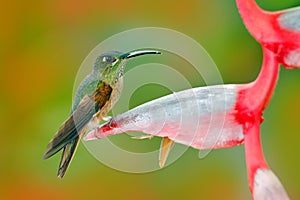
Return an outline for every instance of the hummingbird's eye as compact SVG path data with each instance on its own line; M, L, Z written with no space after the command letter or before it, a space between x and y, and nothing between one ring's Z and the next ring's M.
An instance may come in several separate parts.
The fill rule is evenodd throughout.
M102 58L102 62L107 63L112 63L116 61L116 58L115 58L111 56L105 56Z

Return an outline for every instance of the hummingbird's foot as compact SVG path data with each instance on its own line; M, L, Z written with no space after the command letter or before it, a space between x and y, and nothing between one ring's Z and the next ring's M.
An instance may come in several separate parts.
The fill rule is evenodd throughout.
M173 146L174 143L175 142L167 137L163 137L160 148L159 157L159 164L160 168L163 168L164 166L170 151Z
M144 135L142 136L134 136L130 138L135 139L142 140L145 139L151 139L155 136L151 135Z
M107 122L111 120L112 118L112 116L106 116L102 118L103 120Z

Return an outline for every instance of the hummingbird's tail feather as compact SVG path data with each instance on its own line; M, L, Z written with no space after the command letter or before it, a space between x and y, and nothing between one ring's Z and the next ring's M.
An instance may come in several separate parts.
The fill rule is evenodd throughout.
M57 133L47 146L46 151L42 159L46 159L50 157L55 154L69 143L78 136L81 131L87 123L88 123L95 113L95 103L92 99L87 96L85 96L80 103L78 107L69 118L63 124L60 128Z
M43 159L46 159L52 156L62 149L63 147L67 145L70 141L71 140L78 135L75 124L73 118L73 116L71 116L60 128L56 135L54 137L49 143L47 146L45 154L44 153Z
M78 145L80 140L79 141L79 136L78 136L74 139L64 147L62 154L61 160L60 162L57 176L60 178L63 178L64 175L73 157Z

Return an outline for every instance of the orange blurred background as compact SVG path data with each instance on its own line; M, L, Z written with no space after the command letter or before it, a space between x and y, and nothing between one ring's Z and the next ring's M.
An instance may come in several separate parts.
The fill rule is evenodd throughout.
M195 39L209 52L219 68L225 83L244 83L254 80L259 71L261 62L261 48L247 32L239 16L234 0L218 0L202 1L196 0L174 1L146 1L130 0L118 1L114 0L106 1L87 0L83 1L60 0L48 1L2 1L0 9L0 107L1 132L0 149L0 199L130 199L252 199L248 187L243 146L213 151L209 156L202 160L198 160L198 151L190 148L178 161L162 170L145 174L128 174L111 169L100 163L88 153L84 146L80 145L65 178L61 180L55 177L60 155L45 161L42 158L46 145L62 122L67 118L71 107L73 83L78 69L85 56L99 43L112 35L131 28L151 26L174 29ZM264 115L265 121L262 127L262 138L265 155L270 166L282 181L292 199L300 199L300 175L299 146L300 136L298 127L300 108L300 70L287 70L282 68L280 78L273 98ZM282 9L299 5L299 0L259 0L258 3L264 8L270 10Z

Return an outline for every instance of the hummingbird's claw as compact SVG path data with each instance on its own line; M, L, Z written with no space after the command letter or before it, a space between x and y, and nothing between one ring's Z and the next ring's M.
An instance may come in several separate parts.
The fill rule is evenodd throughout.
M106 116L102 118L103 120L107 122L111 120L112 118L112 116Z

